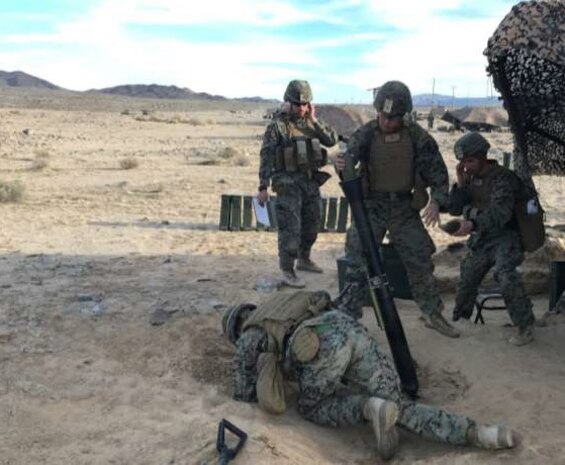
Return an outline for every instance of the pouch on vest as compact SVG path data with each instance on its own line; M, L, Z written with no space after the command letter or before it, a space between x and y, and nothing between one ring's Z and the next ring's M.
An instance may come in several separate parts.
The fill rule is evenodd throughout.
M257 364L258 376L256 388L258 403L260 408L270 413L281 414L285 412L286 408L283 374L276 355L278 354L267 352L260 354Z
M427 185L418 173L416 173L414 181L413 196L411 202L411 207L416 210L422 210L428 203L429 199L429 195L427 191Z
M284 155L283 148L279 146L280 147L276 147L275 152L275 170L278 171L284 170L284 165L285 167L284 160Z
M323 166L323 154L321 145L319 139L315 138L311 139L312 153L312 160L316 166Z
M308 155L308 150L307 141L304 139L297 139L294 141L296 148L296 160L298 166L304 166L309 164Z
M288 146L290 147L285 147L283 151L284 165L286 171L292 172L296 171L298 167L297 167L294 148L293 146Z
M540 248L545 243L544 212L536 197L531 197L518 200L515 210L515 215L519 233L523 247L526 252L532 252Z
M289 343L293 357L298 361L303 363L311 361L318 353L320 344L318 335L316 333L312 328L306 327L300 327L294 332L289 341Z

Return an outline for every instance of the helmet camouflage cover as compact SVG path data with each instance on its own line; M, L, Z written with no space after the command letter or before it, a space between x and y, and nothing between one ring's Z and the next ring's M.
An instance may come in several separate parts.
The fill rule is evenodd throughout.
M403 83L399 81L388 81L378 89L374 102L374 106L378 112L381 112L388 116L402 116L407 113L411 112L413 107L411 94L409 88Z
M455 155L458 160L462 160L464 157L473 156L485 157L490 147L489 143L479 132L469 132L456 141L454 148Z
M311 102L313 98L311 88L308 81L302 80L293 80L289 82L289 83L284 94L284 101L293 103L298 104L303 103L307 103Z
M231 343L235 345L240 336L239 331L242 324L252 311L256 309L256 305L249 303L242 303L244 304L235 305L228 308L225 312L222 319L222 333Z

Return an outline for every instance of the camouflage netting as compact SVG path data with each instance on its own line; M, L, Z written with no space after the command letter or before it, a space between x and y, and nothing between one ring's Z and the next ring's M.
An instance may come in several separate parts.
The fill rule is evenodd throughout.
M514 166L519 175L524 179L528 179L531 174L542 174L565 175L565 0L542 0L521 2L514 6L500 24L488 43L485 53L489 61L489 71L492 75L494 84L501 94L506 108L509 114L510 123L516 140L514 155Z

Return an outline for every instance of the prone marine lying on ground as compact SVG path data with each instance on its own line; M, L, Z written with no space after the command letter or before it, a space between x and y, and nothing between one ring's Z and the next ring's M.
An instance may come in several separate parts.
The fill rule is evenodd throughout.
M317 424L336 427L370 422L373 426L377 452L382 459L390 459L398 450L398 426L422 437L456 445L469 445L489 449L510 448L514 447L514 433L506 427L481 425L467 417L450 413L439 408L411 401L402 393L400 381L389 357L382 352L365 327L345 313L334 309L329 294L325 291L308 292L300 291L288 294L277 294L260 305L243 304L228 308L222 320L222 332L237 349L234 362L235 400L257 402L262 409L272 413L283 413L286 409L284 381L297 381L299 387L298 410L303 417Z

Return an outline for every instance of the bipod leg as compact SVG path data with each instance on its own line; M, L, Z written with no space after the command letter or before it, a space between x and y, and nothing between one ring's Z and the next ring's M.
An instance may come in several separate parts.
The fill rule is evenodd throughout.
M247 439L247 434L227 420L226 419L222 419L219 424L217 438L216 448L220 456L219 465L226 465L230 461L234 459L245 443ZM229 448L225 440L225 430L227 430L234 434L238 439L238 442L234 448Z

